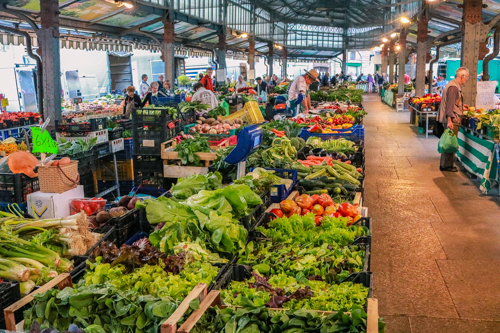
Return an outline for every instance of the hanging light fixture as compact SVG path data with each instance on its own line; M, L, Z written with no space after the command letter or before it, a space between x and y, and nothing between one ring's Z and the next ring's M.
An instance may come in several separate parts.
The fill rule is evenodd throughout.
M409 19L405 17L401 17L400 21L404 24L406 24L410 23L410 20Z
M400 45L397 45L396 47L396 51L397 49L398 51L401 49Z
M382 40L384 43L388 42L388 39L384 37Z
M113 0L112 0L103 0L109 3L113 3L114 4L118 7L122 7L123 6L127 8L128 9L130 9L134 7L134 5L132 1Z
M248 34L247 33L243 33L238 37L243 38L247 38L248 36Z
M393 38L397 36L397 33L395 32L391 34L390 37Z

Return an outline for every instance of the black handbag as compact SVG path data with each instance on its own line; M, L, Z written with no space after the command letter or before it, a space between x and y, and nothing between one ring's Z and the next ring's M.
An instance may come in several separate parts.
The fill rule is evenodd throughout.
M441 138L441 137L445 129L443 124L440 122L436 120L436 122L433 129L433 136L434 134L437 138Z

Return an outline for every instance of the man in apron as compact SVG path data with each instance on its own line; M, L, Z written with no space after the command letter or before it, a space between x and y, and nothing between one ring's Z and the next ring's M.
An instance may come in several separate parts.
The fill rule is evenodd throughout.
M308 102L308 96L306 95L308 90L308 86L312 83L318 80L319 74L315 69L311 69L304 74L296 77L293 82L289 85L288 92L288 99L287 106L292 109L292 115L295 116L300 113L301 103L303 107L304 113L308 114L310 105L310 102Z

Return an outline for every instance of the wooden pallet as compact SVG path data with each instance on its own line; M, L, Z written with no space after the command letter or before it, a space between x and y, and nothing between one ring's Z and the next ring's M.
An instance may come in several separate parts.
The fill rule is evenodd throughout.
M165 142L161 144L161 158L164 160L168 161L175 160L179 160L178 152L174 151L167 151L168 148L172 148L176 146L177 144L175 139L171 139L171 140ZM197 154L200 158L201 161L204 161L206 167L210 166L210 162L214 161L217 157L216 153L211 152L209 153L197 153Z
M6 308L4 310L6 329L10 331L16 331L16 323L14 313L33 300L33 295L48 291L56 286L61 290L67 287L71 287L73 286L71 277L69 273L63 273L30 294ZM196 286L192 290L181 303L171 316L161 325L160 333L174 333L178 332L177 327L178 322L190 307L190 302L198 298L201 304L207 296L207 285L202 283L201 283Z
M208 308L216 306L221 309L226 308L222 303L219 290L212 290L202 302L199 309L195 310L179 329L177 333L189 333L196 325ZM378 307L378 300L373 298L367 298L367 333L378 333L378 322L379 318ZM324 311L315 311L323 315L334 314L338 312ZM269 310L278 311L282 311L286 309L269 308Z

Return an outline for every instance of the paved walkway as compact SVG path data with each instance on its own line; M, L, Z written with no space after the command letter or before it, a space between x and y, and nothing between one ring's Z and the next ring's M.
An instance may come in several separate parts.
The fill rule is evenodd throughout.
M387 333L483 333L500 332L500 211L498 199L481 195L476 186L462 173L444 173L439 171L438 141L435 137L427 139L409 124L409 113L399 113L381 102L379 95L364 95L364 105L368 114L364 121L366 141L366 174L365 205L373 219L372 268L374 275L374 296L379 299L379 311L387 323Z

